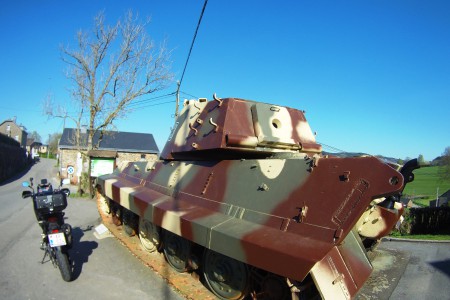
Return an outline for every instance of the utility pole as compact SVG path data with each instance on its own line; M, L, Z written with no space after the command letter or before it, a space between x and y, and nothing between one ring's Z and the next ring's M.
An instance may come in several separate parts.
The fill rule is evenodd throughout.
M439 192L439 187L437 187L436 198L436 207L439 207L439 194L438 196Z
M176 97L176 101L175 118L175 123L178 116L179 106L179 101L180 85L180 81L177 81L177 86Z

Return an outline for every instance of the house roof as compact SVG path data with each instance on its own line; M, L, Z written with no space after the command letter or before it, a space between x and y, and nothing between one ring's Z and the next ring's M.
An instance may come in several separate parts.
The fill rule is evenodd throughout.
M450 198L450 190L448 190L439 197L445 197Z
M16 120L8 119L0 123L0 127L1 126L6 123L9 123L15 126L19 129L25 132L27 132L26 129L26 127L21 124L19 125L14 121Z
M41 142L36 142L34 138L27 138L27 140L26 145L29 146L35 147L39 147L43 145Z
M98 150L106 150L135 153L160 153L152 134L144 133L125 132L115 131L106 131L100 143ZM68 149L75 149L77 148L75 140L76 134L76 128L65 128L61 137L59 144L59 148ZM81 133L81 147L85 149L87 148L87 133ZM100 135L98 131L93 138L93 144L96 145Z

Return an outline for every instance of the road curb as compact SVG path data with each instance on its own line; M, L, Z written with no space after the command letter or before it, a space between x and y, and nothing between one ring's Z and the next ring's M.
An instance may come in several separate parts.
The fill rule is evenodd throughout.
M407 242L411 242L418 243L416 242L423 243L450 243L450 240L429 240L411 239L404 238L388 237L384 237L380 240L385 241L394 241Z

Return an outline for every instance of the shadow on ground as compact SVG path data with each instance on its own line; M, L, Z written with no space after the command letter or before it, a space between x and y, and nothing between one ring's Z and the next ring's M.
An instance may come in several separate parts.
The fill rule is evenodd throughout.
M432 262L428 263L443 273L448 277L450 277L450 259L446 259L446 260Z
M73 245L69 252L72 263L73 269L72 273L73 277L73 280L76 280L81 274L84 263L88 263L89 257L98 246L98 243L94 241L81 241L81 239L84 235L84 232L92 230L93 226L90 226L85 229L79 228L80 227L73 228L72 233L73 241Z

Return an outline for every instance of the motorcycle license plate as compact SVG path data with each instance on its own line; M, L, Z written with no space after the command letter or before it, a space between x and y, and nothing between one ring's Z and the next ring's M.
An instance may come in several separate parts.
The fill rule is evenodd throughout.
M64 233L60 233L49 234L48 237L49 243L51 247L63 246L66 245L66 241Z

